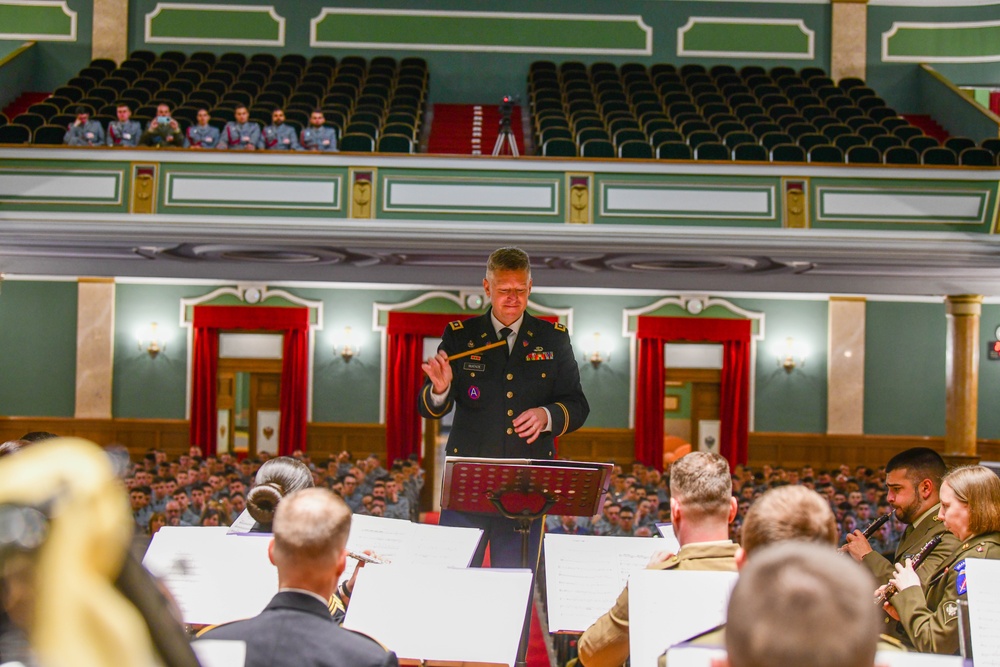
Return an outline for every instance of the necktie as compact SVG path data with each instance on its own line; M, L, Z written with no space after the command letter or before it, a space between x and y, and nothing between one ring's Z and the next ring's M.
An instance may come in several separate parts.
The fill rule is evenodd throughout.
M509 344L508 339L513 330L508 327L503 327L499 332L499 339L507 343L503 348L505 355L509 357Z

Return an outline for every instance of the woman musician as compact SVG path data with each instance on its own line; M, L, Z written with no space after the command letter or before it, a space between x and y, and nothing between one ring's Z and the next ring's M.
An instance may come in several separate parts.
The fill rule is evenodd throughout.
M908 558L905 566L896 563L896 573L890 583L899 591L883 606L888 613L901 622L917 651L942 654L957 654L959 650L958 600L966 598L965 560L971 558L1000 559L1000 477L984 466L963 466L952 471L943 478L940 492L941 502L939 516L947 530L956 536L961 543L955 552L928 581L926 590L921 589L920 580Z

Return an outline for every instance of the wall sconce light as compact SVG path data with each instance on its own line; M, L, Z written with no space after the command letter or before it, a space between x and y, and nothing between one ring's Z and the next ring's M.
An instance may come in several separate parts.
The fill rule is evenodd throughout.
M603 342L600 333L596 332L584 340L583 350L585 359L591 363L594 368L598 368L603 362L610 361L611 355L611 350L609 346Z
M334 342L334 353L339 355L345 362L349 362L356 356L360 355L361 351L361 347L358 338L350 327L348 326L343 329L342 333Z
M139 349L146 352L150 357L155 359L161 351L165 351L167 346L166 342L158 330L158 323L152 322L146 327L140 330L137 336Z
M792 337L787 337L783 346L779 346L775 352L778 366L782 367L789 374L797 367L804 366L806 359L806 349Z

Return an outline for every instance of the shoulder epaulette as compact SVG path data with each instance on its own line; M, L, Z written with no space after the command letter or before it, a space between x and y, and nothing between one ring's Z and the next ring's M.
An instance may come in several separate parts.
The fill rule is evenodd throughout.
M563 332L566 332L567 330L566 326L558 322L557 322L553 324L555 330Z
M462 329L464 326L462 320L457 320L449 323L450 330L456 331Z

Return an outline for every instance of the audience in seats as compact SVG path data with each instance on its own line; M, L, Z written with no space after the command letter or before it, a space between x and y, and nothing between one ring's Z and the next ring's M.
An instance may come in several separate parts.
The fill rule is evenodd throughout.
M151 120L139 140L139 145L151 147L181 147L183 143L183 136L178 121L172 117L169 105L165 104L159 104L156 113L156 117Z

